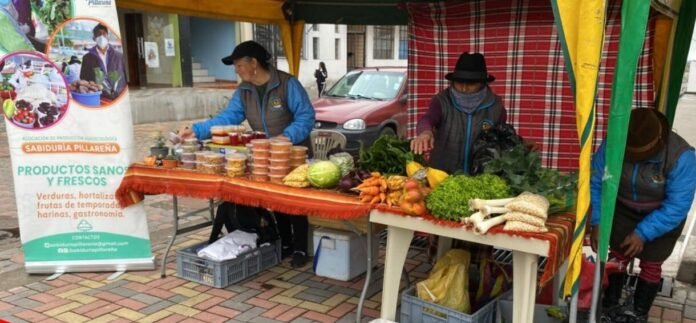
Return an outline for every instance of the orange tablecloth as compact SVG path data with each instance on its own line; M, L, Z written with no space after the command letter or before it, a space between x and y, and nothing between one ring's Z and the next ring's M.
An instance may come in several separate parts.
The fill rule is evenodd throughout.
M353 219L368 216L371 206L360 202L355 196L340 193L336 191L296 188L268 182L258 182L243 178L231 178L223 175L205 174L195 171L180 168L170 169L134 164L127 171L120 186L116 192L117 201L123 207L142 201L144 194L167 194L207 199L219 199L250 206L263 207L289 214L314 216L339 219Z

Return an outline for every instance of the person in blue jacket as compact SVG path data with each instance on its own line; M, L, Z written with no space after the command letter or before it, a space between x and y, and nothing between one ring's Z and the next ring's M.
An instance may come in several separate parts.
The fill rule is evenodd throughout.
M670 255L680 235L693 201L696 188L696 156L693 148L682 138L672 131L667 119L657 110L649 108L638 108L631 111L624 159L610 238L611 255L624 266L633 258L640 259L640 273L633 297L633 302L628 302L624 305L619 304L626 273L609 274L609 286L604 291L603 299L604 319L609 322L647 322L647 316L658 291L662 264ZM601 213L601 193L605 162L605 143L601 144L592 161L591 194L592 214L591 223L592 247L596 251Z
M210 127L217 125L238 125L247 120L253 131L263 131L267 137L286 137L295 145L309 146L309 136L315 122L315 112L308 95L299 81L290 74L280 71L270 64L271 55L263 46L253 41L246 41L237 45L230 56L222 58L224 65L234 65L241 82L224 110L214 118L180 129L179 133L182 138L194 136L199 139L211 138ZM292 216L275 212L283 245L284 255L293 254L291 265L295 267L302 267L307 261L308 222L306 216Z

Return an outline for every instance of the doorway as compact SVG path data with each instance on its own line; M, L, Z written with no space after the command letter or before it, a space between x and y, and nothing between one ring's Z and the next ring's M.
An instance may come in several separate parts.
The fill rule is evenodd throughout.
M146 67L144 51L144 36L143 19L142 14L138 13L124 13L125 27L125 35L124 40L126 49L125 53L127 61L128 83L129 88L135 89L143 87L147 84L146 71Z
M353 69L365 67L365 52L366 26L358 25L348 25L347 34L347 71L353 70Z

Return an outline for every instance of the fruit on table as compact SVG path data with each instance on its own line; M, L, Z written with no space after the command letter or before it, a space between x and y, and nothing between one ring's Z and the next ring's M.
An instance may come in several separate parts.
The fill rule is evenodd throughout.
M408 177L411 177L417 172L424 167L419 163L414 161L413 161L406 163L406 172Z
M5 99L3 103L3 110L5 114L6 117L9 118L13 117L16 111L14 101L11 99Z
M433 168L428 167L426 171L426 177L430 188L434 188L446 178L449 176L446 172Z

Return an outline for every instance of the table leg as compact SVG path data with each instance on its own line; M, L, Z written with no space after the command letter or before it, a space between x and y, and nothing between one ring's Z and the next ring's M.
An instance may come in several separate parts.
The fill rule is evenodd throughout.
M438 239L437 252L435 261L436 260L440 259L447 251L451 249L452 245L452 238L441 236L439 236Z
M162 255L161 268L161 278L166 277L166 262L168 254L175 241L178 231L178 199L176 195L173 195L173 228L172 235L166 249Z
M533 322L535 301L537 285L537 274L538 256L533 254L526 253L518 251L513 251L513 323L524 323Z
M414 232L415 231L389 226L388 231L385 260L382 297L381 317L395 322L397 302L399 298L399 285L404 264Z
M373 267L373 259L376 255L373 254L372 243L373 234L372 229L372 224L368 219L367 230L367 262L366 275L364 285L360 297L356 313L356 322L360 323L362 318L362 311L364 303L370 283L371 283Z
M213 222L214 222L215 212L215 203L214 199L209 199L209 209L210 221Z

